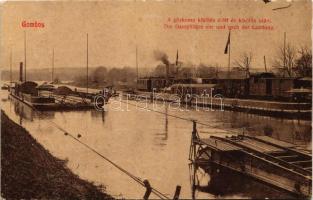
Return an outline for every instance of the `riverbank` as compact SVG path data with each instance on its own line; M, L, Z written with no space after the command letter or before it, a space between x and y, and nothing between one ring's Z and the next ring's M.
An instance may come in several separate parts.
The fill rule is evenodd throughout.
M96 186L92 183L81 179L70 171L66 166L66 161L54 157L46 150L23 128L8 118L2 110L1 113L1 196L6 199L114 199L109 195L104 193L104 186Z

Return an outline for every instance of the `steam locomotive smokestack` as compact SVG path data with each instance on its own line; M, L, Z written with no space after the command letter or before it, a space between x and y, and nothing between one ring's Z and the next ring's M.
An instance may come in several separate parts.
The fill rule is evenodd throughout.
M20 62L20 72L19 79L22 83L23 79L23 62Z

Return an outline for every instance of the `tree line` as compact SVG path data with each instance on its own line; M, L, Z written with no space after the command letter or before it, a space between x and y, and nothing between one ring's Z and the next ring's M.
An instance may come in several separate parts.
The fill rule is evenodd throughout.
M312 53L310 48L304 46L297 49L289 43L287 45L278 47L271 64L272 68L268 72L273 72L280 77L312 77ZM190 78L194 77L203 78L217 78L222 74L228 71L217 63L213 64L205 64L201 63L197 65L189 62L184 63L184 62L177 61L174 63L169 62L166 54L158 52L158 60L161 61L151 72L144 74L140 73L140 77L146 77L150 76L157 77L166 77L167 73L170 77L181 78ZM103 66L99 66L90 73L88 77L88 82L90 86L113 86L120 85L135 86L136 84L137 76L136 69L132 67L126 66L122 68L111 68L109 69ZM231 73L238 72L244 73L248 77L249 77L254 66L253 67L254 55L250 52L244 52L231 63ZM87 77L84 75L75 76L74 84L84 86L87 82ZM264 56L265 66L264 72L266 69L266 62Z
M112 68L108 69L108 68L103 66L99 66L89 73L88 78L88 85L91 87L104 87L123 84L126 84L130 86L135 84L136 82L136 71L134 68L126 66L122 68ZM79 75L74 78L74 84L78 86L86 86L87 80L87 76L85 75Z

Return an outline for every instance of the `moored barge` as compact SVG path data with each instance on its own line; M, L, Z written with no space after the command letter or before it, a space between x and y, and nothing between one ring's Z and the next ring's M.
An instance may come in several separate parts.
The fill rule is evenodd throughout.
M312 155L302 151L298 150L296 145L274 139L267 136L261 136L253 137L244 135L230 136L225 137L217 136L212 136L208 138L200 138L196 130L194 128L190 153L190 159L195 166L199 167L209 174L212 169L226 169L235 173L248 177L277 189L295 196L303 198L311 198L312 182Z
M41 92L40 94L37 88L37 83L29 81L24 82L15 83L15 85L10 92L10 96L20 101L29 106L35 110L42 111L53 111L74 110L93 109L95 108L94 104L90 98L82 98L74 97L63 95L57 95L50 92L48 95ZM102 107L104 102L99 102L98 107Z

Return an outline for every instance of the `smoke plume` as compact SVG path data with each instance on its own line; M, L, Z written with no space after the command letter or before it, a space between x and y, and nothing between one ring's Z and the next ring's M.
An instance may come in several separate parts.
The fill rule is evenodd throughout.
M167 66L170 64L168 59L168 55L165 53L159 50L155 50L154 52L154 56L156 60L160 61Z

